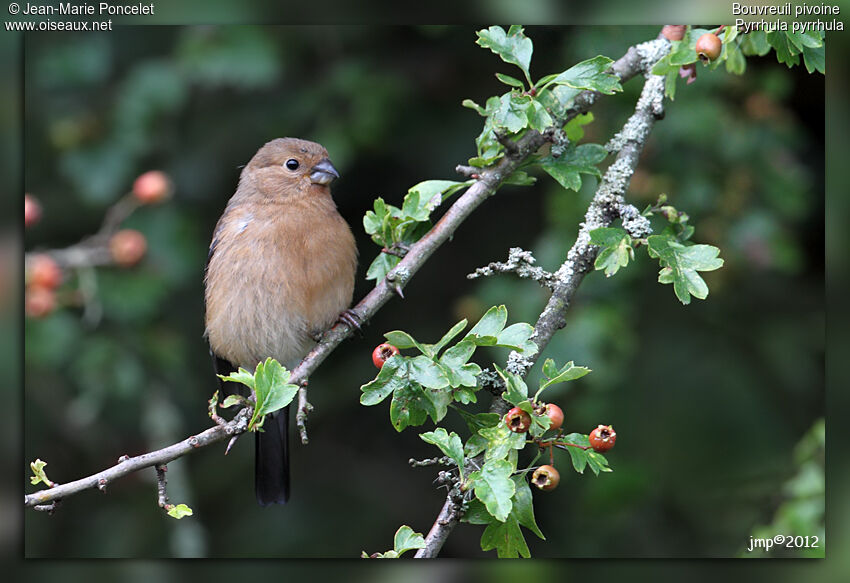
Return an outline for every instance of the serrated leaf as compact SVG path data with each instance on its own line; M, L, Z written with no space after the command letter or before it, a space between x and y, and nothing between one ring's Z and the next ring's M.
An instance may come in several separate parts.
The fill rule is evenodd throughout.
M534 516L532 492L528 482L524 475L511 476L515 484L515 494L513 500L512 514L519 524L530 530L541 539L545 540L545 537L537 524Z
M185 504L181 504L175 505L167 511L167 514L172 517L179 520L186 516L193 516L193 510Z
M603 270L607 278L615 274L621 267L625 267L634 256L631 237L624 229L616 228L599 228L590 232L591 243L601 248L594 263L595 270Z
M458 408L457 411L462 417L473 434L477 433L479 429L492 427L498 424L501 418L502 417L495 413L486 413L472 414L468 413L462 409Z
M407 371L407 361L402 357L396 355L388 359L383 365L376 378L372 381L361 386L361 390L363 393L360 397L360 403L366 406L370 406L375 405L381 402L392 393L408 384Z
M743 36L743 39L740 44L741 49L745 55L749 56L753 55L760 56L764 56L769 52L771 47L767 40L766 32L762 30L755 30Z
M476 44L489 49L507 63L514 64L521 68L528 78L530 63L533 51L533 42L525 35L522 26L512 25L507 33L499 26L492 26L485 30L477 31L478 38Z
M517 405L528 398L528 389L526 383L522 378L515 374L502 369L495 364L494 367L505 383L506 388L502 395L503 398L512 404Z
M461 104L462 106L467 108L472 109L479 113L479 115L486 117L488 113L485 108L484 108L472 100L470 99L464 99Z
M746 59L738 46L733 44L734 45L727 45L726 60L726 70L732 74L741 75L745 72L746 66ZM731 29L735 27L727 27Z
M536 183L536 177L530 176L526 171L518 170L510 174L502 183L508 185L527 186Z
M463 319L457 323L432 347L435 354L437 353L457 336L466 327L468 323L467 319ZM463 363L467 362L464 359Z
M410 377L424 387L435 389L446 388L449 384L448 379L443 370L437 363L427 356L423 355L408 360L408 370Z
M47 464L43 460L37 459L29 464L34 475L29 478L32 485L36 485L42 482L50 488L53 482L48 479L44 470Z
M438 427L433 431L420 434L420 438L427 443L437 446L444 454L455 462L459 470L461 482L463 479L464 447L461 438L454 432L449 434L444 428Z
M510 133L515 134L529 126L529 120L527 111L531 98L527 96L524 97L515 95L512 93L507 93L500 97L500 107L493 113L491 117L494 127L506 129Z
M511 478L512 468L510 463L503 459L492 459L485 462L481 469L470 474L470 484L474 489L475 497L482 501L490 514L498 520L502 522L506 521L512 509L512 498L515 492L515 485Z
M585 132L583 126L590 124L595 119L591 111L583 114L578 115L564 125L563 130L570 142L576 143L584 138Z
M510 348L523 355L528 355L536 353L537 349L537 345L529 339L534 332L534 328L530 324L524 323L516 323L503 329L497 336L496 345L498 346Z
M777 31L772 31L767 33L767 41L774 49L776 53L777 59L780 63L784 63L788 68L799 64L799 53L796 49L790 42L785 32Z
M803 57L805 66L808 72L811 73L815 71L825 74L825 47L823 46L817 48L805 48L803 52Z
M414 532L412 528L406 525L402 525L396 532L394 536L394 552L399 556L408 551L423 548L425 547L425 541L422 534Z
M276 360L270 357L258 364L254 376L256 399L256 406L252 420L257 419L281 409L290 404L298 392L299 386L288 382L292 374Z
M503 305L491 307L467 334L464 338L468 338L477 345L481 345L475 340L485 337L491 337L495 338L504 328L507 320L507 308Z
M580 174L590 174L596 176L601 176L601 171L595 166L606 158L608 154L607 150L602 146L597 144L583 144L566 150L559 158L550 157L544 158L541 162L541 167L565 188L577 191L581 188L582 181Z
M407 332L399 330L395 330L384 334L386 341L400 349L416 348L424 354L428 353L426 346L420 343L416 340Z
M485 506L480 500L473 498L469 503L468 507L461 520L461 522L465 522L470 524L485 525L493 523L494 519L487 511Z
M426 398L421 388L415 384L405 384L394 391L390 406L390 419L394 428L399 432L409 426L420 426L428 419L429 410L433 413L434 407Z
M517 433L510 431L505 424L501 422L493 427L481 428L478 433L487 440L487 447L485 459L502 459L506 457L511 450L524 448L526 439L524 434Z
M597 91L606 94L611 94L622 90L618 77L608 71L613 61L609 58L602 55L580 62L549 80L547 84L554 84L565 85L574 89Z
M379 281L383 280L386 276L401 260L401 258L397 256L381 252L372 262L367 270L366 276L366 280L374 280Z
M662 269L659 274L659 283L672 283L677 297L683 304L689 304L691 295L700 299L706 299L709 290L703 279L699 276L698 271L711 271L720 268L724 262L719 256L719 249L709 245L685 245L677 241L671 235L654 235L647 238L649 255L659 259Z
M236 372L232 372L228 375L216 375L225 382L237 382L245 385L254 390L255 386L254 375L241 367Z
M540 384L540 391L553 385L578 379L592 371L589 368L581 366L575 366L572 360L564 365L561 369L553 372L551 367L548 372L554 374ZM544 369L544 375L549 376Z
M518 523L515 519L511 519L504 522L492 522L485 529L481 539L481 547L484 551L496 549L498 558L530 558L531 555Z

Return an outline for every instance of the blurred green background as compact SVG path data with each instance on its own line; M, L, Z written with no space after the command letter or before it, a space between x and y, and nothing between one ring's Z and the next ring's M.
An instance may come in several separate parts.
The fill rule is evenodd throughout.
M146 169L162 169L174 179L177 193L169 203L140 209L126 224L148 236L149 255L137 269L97 271L104 318L96 327L86 326L77 308L26 322L24 458L47 460L49 477L63 483L113 464L121 454L136 454L177 441L208 426L205 403L215 388L203 332L202 273L212 228L236 184L242 166L265 141L288 134L325 144L342 177L333 187L337 204L358 238L361 262L356 301L372 287L362 276L378 249L363 235L362 216L377 195L397 205L408 187L427 178L455 179L454 166L472 156L482 119L459 104L467 96L480 103L503 90L493 72L514 73L494 55L475 46L474 27L317 26L301 27L125 27L119 35L27 35L25 50L25 188L44 203L44 219L24 237L27 251L67 246L97 229L105 211ZM641 209L665 191L673 205L691 214L697 241L720 246L726 266L705 276L712 291L707 301L681 307L669 286L656 284L657 266L644 257L610 280L592 273L581 286L567 324L543 355L591 367L594 373L551 395L565 409L567 429L586 433L599 423L613 423L620 439L608 458L615 471L599 478L571 473L567 455L556 459L564 481L557 491L535 497L538 523L549 540L528 539L534 557L732 557L741 555L753 533L823 535L823 448L813 427L824 414L823 77L787 69L771 56L750 59L743 78L700 68L697 83L680 87L665 119L656 126L628 196ZM389 548L400 523L427 533L444 499L430 468L409 469L406 460L434 455L413 429L396 435L384 406L362 408L359 387L375 375L369 354L385 331L401 328L426 341L436 339L460 317L478 318L490 305L506 303L512 321L534 321L547 297L535 284L505 276L483 281L464 278L477 266L505 258L511 245L533 250L542 266L554 270L563 260L595 187L591 178L580 193L566 192L544 174L535 187L506 187L474 214L405 288L406 300L393 300L356 336L341 346L311 379L310 446L293 446L293 500L285 507L260 510L253 501L253 446L244 438L225 459L219 446L169 464L169 496L194 508L194 517L175 522L157 509L153 470L69 499L55 515L25 513L26 557L352 557ZM536 47L531 69L536 78L600 53L617 59L631 44L655 37L658 27L531 27L526 28ZM599 101L585 139L604 144L629 116L641 85L634 79L623 94ZM480 528L462 524L446 544L442 556L487 556L479 550ZM484 367L507 356L496 350L477 359ZM462 429L450 415L449 429Z

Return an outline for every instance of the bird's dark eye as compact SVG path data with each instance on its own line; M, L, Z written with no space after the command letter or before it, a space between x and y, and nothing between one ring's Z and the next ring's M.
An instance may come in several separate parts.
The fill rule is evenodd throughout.
M285 165L288 169L293 171L299 168L299 162L295 159L288 159L285 164Z

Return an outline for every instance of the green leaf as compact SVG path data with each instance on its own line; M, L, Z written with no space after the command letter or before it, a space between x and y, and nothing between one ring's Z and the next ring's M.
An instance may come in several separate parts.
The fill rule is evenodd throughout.
M408 364L410 377L424 387L435 389L446 388L449 384L448 380L442 368L428 356L422 355L409 360Z
M672 283L677 297L683 304L689 304L691 295L700 299L705 299L709 291L704 281L699 275L698 271L711 271L719 268L723 265L724 261L718 257L719 249L709 245L685 245L676 241L674 236L666 235L654 235L647 238L649 256L658 258L662 268L660 272L658 282L663 283Z
M755 30L743 36L740 43L740 47L744 55L749 56L755 55L760 56L764 56L769 52L771 47L767 40L766 32L762 30Z
M799 52L794 45L790 43L789 38L785 32L779 31L772 31L767 33L767 42L775 49L777 60L781 63L785 63L788 68L799 64Z
M360 398L360 403L366 406L374 405L379 403L392 393L408 384L407 373L407 361L403 358L399 356L393 356L385 362L377 376L373 381L361 386L361 390L363 393Z
M726 70L732 74L741 75L745 72L746 66L746 59L738 45L734 44L730 45L727 45L726 60Z
M585 468L589 466L596 476L601 472L611 472L606 458L602 455L590 449L589 436L576 433L572 433L560 438L560 441L581 446L588 449L582 449L575 447L567 447L566 449L571 457L572 464L576 472L583 473Z
M500 107L493 113L491 118L494 127L507 129L508 132L515 134L529 126L529 117L527 111L532 98L527 96L521 96L511 93L506 93L500 97Z
M400 349L414 348L414 347L424 354L429 354L429 352L425 345L421 344L406 332L400 330L385 332L384 336L389 344L390 343Z
M37 459L29 464L34 475L29 478L32 485L36 485L40 483L43 483L49 487L52 487L52 482L47 477L44 469L47 464L43 460Z
M574 143L583 139L585 132L583 126L590 124L595 119L591 111L583 114L578 115L563 126L563 130L570 141Z
M496 73L495 75L499 81L509 86L518 88L523 90L524 86L523 82L513 77L500 73Z
M392 269L397 266L401 259L400 257L382 252L373 260L373 261L367 270L366 280L374 280L379 281L383 280Z
M510 174L502 183L508 185L527 186L536 183L536 177L530 176L526 171L518 170Z
M418 426L423 424L427 419L429 411L433 413L434 407L426 398L421 388L414 384L405 384L394 391L392 400L390 404L390 420L395 429L400 432L408 426Z
M231 372L228 376L220 375L216 375L225 382L237 382L245 385L254 390L255 386L254 375L241 367L235 372Z
M606 158L608 154L607 150L602 146L597 144L583 144L569 149L557 158L550 156L541 160L541 167L565 188L577 191L581 188L582 181L580 174L590 174L598 177L602 174L596 166Z
M461 522L465 522L470 524L485 525L493 523L494 519L487 511L485 506L480 500L473 498L469 503L467 510L461 519Z
M524 448L526 439L524 434L512 432L504 423L499 423L495 426L480 429L478 434L487 440L487 447L485 459L490 460L503 459L513 450Z
M444 454L455 462L459 470L461 482L463 479L464 449L462 440L454 431L450 434L443 428L439 427L433 431L420 434L420 438L424 441L438 447Z
M825 47L822 46L818 48L804 48L803 53L804 62L806 69L810 73L817 71L825 75Z
M398 557L408 551L423 548L425 547L425 541L422 534L414 532L412 528L406 525L402 525L396 532L394 536L394 550Z
M464 340L454 346L447 349L440 359L440 364L443 365L443 369L448 378L450 385L455 388L462 386L469 387L473 387L477 386L477 377L481 370L477 364L472 363L466 364L469 359L472 355L475 349L475 345L470 341Z
M504 329L507 319L507 308L503 305L491 307L464 337L465 339L469 338L478 345L477 339L485 337L495 337Z
M540 391L553 385L578 379L591 372L591 369L581 366L575 366L573 361L568 362L559 370L553 370L555 367L554 362L547 358L547 362L552 362L552 366L547 370L544 365L544 374L549 378L541 382Z
M253 419L258 419L270 413L277 411L290 404L298 392L300 386L288 383L291 373L276 360L270 357L258 364L254 376L256 397L257 401Z
M496 426L502 417L495 413L486 413L472 414L468 413L462 409L458 408L457 411L463 418L469 428L471 433L475 434L481 429Z
M545 540L545 537L537 525L534 515L532 494L530 486L524 475L516 475L511 477L515 484L515 494L513 500L512 515L518 522L522 526L530 530L541 539Z
M537 349L537 345L533 342L529 340L534 331L533 327L526 323L516 323L505 328L497 334L496 346L498 346L510 348L521 354L528 355L536 353Z
M529 70L533 49L533 42L524 34L522 26L512 25L507 33L499 26L492 26L487 29L477 31L478 39L476 43L484 48L488 48L507 63L514 64L521 68L528 78Z
M528 389L526 383L520 376L502 369L495 364L494 367L505 383L506 389L501 396L512 404L517 405L528 398Z
M484 551L496 549L498 558L530 558L531 555L521 531L519 524L516 519L512 518L504 522L492 522L485 529L481 539L481 547Z
M224 408L228 408L234 405L239 404L243 404L246 400L240 395L235 394L231 394L226 397L219 407Z
M486 462L481 469L470 474L470 484L474 488L475 496L482 501L490 514L498 520L502 522L506 521L512 509L512 498L515 492L515 484L510 477L513 470L510 463L503 459L492 459Z
M460 333L466 327L468 323L467 319L463 319L454 325L433 347L434 354L436 354ZM466 360L462 361L466 363Z
M595 261L594 266L596 270L603 270L607 278L615 274L620 268L628 265L630 259L634 259L634 251L631 238L625 230L618 228L599 228L590 232L591 243L601 248Z
M470 99L464 99L461 104L464 107L475 110L480 115L485 117L489 115L486 109L482 107L472 100Z
M176 519L181 519L186 516L193 516L193 510L185 504L181 503L170 508L167 512L168 515Z
M552 84L565 85L574 89L597 91L606 94L611 94L622 90L618 77L608 71L614 60L604 56L598 56L591 59L580 62L549 80L546 85Z

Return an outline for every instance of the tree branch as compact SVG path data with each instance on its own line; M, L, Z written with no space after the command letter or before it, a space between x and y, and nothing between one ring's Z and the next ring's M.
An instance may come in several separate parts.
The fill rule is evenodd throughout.
M647 74L645 84L633 114L609 145L609 150L618 150L618 155L606 172L587 211L576 241L567 254L567 259L555 274L553 293L535 325L531 338L538 346L537 353L527 358L513 351L508 358L507 367L509 371L524 377L534 365L556 331L566 325L566 314L576 290L586 274L591 270L599 248L590 244L590 230L608 226L618 217L631 222L630 229L637 231L650 228L646 217L634 216L634 207L625 203L623 197L655 121L663 116L664 77ZM417 551L416 558L432 558L437 556L446 540L463 515L463 504L450 492L437 518L425 539L425 547ZM647 73L653 64L669 51L670 44L661 39L630 48L626 55L614 64L613 70L632 71L635 66ZM593 104L598 94L584 91L576 99L573 116L581 113ZM495 397L489 411L504 414L509 405L500 397Z
M449 208L432 229L410 248L397 266L390 271L384 279L351 310L362 321L368 321L393 295L400 295L402 289L437 249L450 238L467 217L485 200L494 194L506 179L547 141L547 137L532 129L512 144L511 155L504 157L490 167L481 169L477 180ZM53 502L92 488L104 489L107 484L119 478L148 467L164 464L201 448L239 435L247 429L246 409L242 409L231 422L221 423L187 439L162 449L120 461L117 465L85 478L25 495L25 507L44 509ZM106 260L101 246L91 244L99 241L134 209L129 202L107 217L99 233L92 238L70 248L50 252L64 268L104 264ZM623 57L611 65L611 70L624 82L646 69L669 50L669 43L662 39L631 47ZM340 322L326 332L320 341L293 371L290 382L302 384L339 344L354 331L350 325ZM575 104L558 124L562 125L591 107L598 94L586 91L577 96ZM446 537L460 517L460 504L450 510L443 528L450 524ZM437 553L443 544L444 536L433 552ZM537 345L546 335L541 328Z
M245 431L250 417L250 408L242 408L232 420L222 425L217 425L177 443L165 448L133 457L123 456L115 466L81 479L42 490L25 496L25 507L41 506L60 500L88 489L98 488L104 490L107 484L127 475L145 468L163 465L173 460L193 452L203 447L208 446Z

